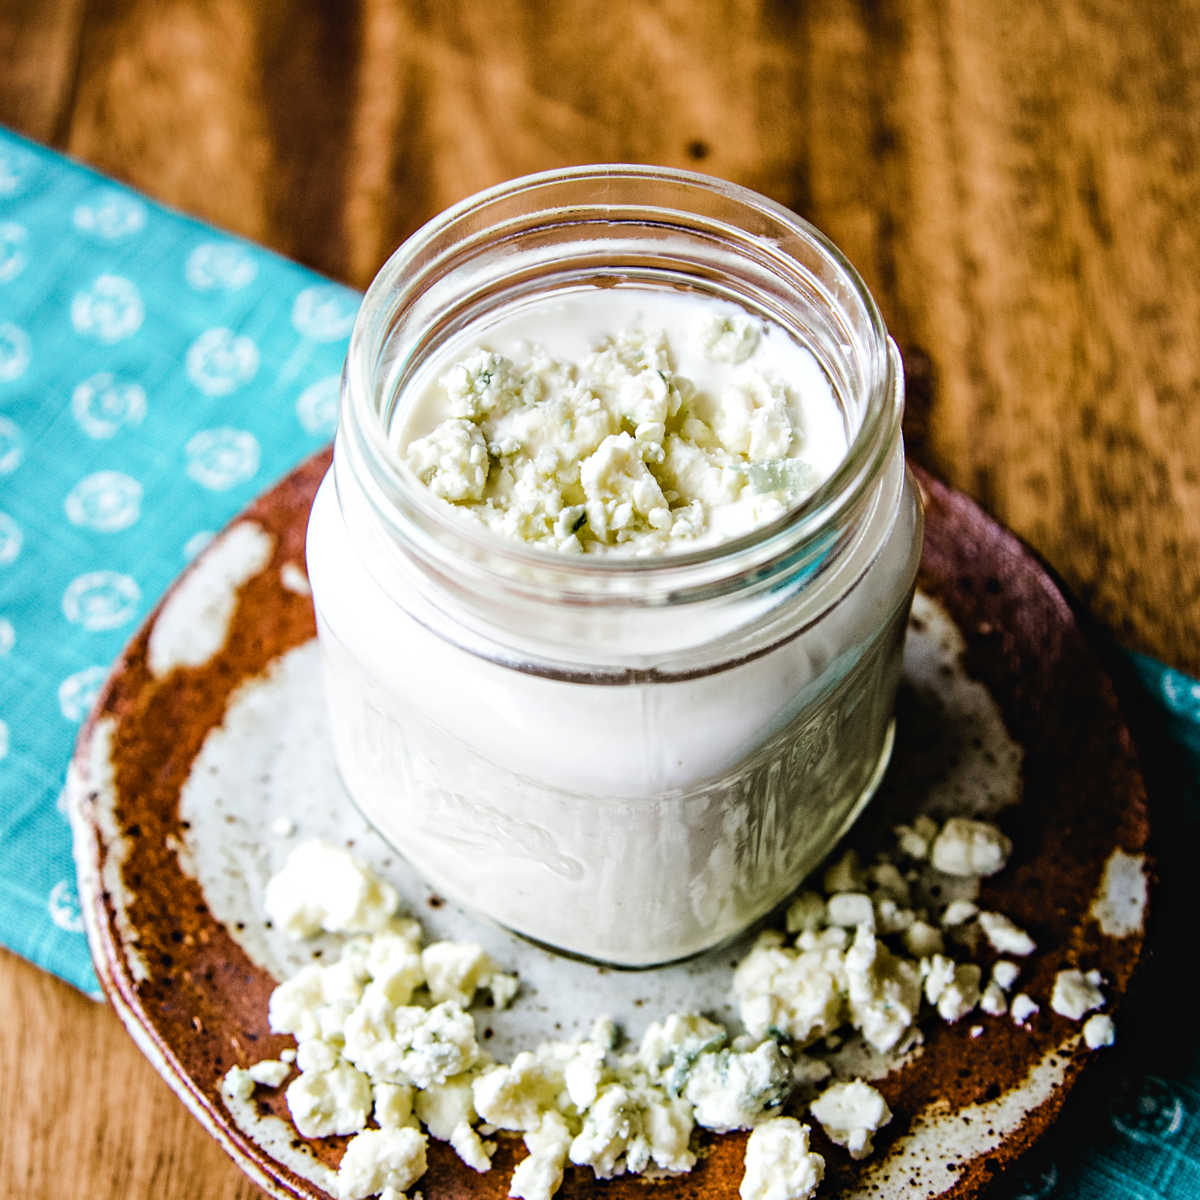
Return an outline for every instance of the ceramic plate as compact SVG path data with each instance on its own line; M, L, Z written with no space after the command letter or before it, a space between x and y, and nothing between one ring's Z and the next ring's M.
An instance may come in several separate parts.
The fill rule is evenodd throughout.
M302 563L307 511L329 459L324 454L302 466L249 509L196 559L123 653L79 741L69 788L82 902L95 963L105 990L133 1037L180 1097L248 1174L273 1197L327 1198L345 1139L301 1140L287 1122L282 1090L259 1089L253 1101L228 1106L219 1085L228 1067L274 1056L292 1041L267 1029L267 1000L275 981L336 943L291 944L262 920L263 886L299 839L319 835L346 844L391 879L432 938L470 938L522 977L522 993L509 1011L479 1014L486 1047L501 1059L547 1038L581 1035L601 1013L614 1016L635 1038L650 1020L671 1011L703 1009L733 1021L727 1000L732 968L747 941L678 966L642 972L609 971L551 955L441 901L359 818L341 790L327 738L312 609ZM897 1059L865 1054L852 1040L840 1066L873 1077L896 1115L859 1164L814 1134L828 1165L822 1196L972 1196L1050 1124L1088 1057L1078 1025L1054 1014L1047 1003L1056 970L1075 965L1102 970L1112 1006L1124 993L1142 945L1148 884L1146 808L1142 781L1110 686L1061 594L1033 555L965 498L924 475L927 534L898 710L897 748L885 783L852 835L865 846L920 809L944 816L964 809L996 818L1015 841L1010 868L982 885L980 904L1005 912L1034 935L1040 949L1024 963L1019 986L1042 1004L1028 1028L980 1014L927 1028L924 1044ZM704 1138L700 1162L690 1175L654 1181L625 1177L599 1184L588 1170L569 1170L562 1197L732 1197L741 1178L744 1133ZM522 1144L501 1137L492 1172L478 1176L441 1143L431 1143L429 1171L419 1186L426 1197L502 1197Z

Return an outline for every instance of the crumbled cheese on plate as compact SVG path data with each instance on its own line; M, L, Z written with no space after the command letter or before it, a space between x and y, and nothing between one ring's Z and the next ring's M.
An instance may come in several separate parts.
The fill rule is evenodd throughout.
M851 1031L879 1053L914 1045L930 1015L950 1024L975 1011L1028 1026L1040 1005L1024 992L1008 998L1020 969L1006 958L995 961L985 982L984 965L960 954L986 948L1017 956L1033 952L1033 940L1008 917L953 900L940 919L955 948L949 953L934 911L920 902L931 880L946 879L949 844L957 867L990 872L1009 840L983 822L937 824L922 818L895 831L896 847L868 865L848 851L823 873L824 891L804 890L787 909L785 930L766 930L735 969L731 986L745 1032L733 1038L723 1025L699 1013L673 1013L650 1023L639 1040L624 1046L612 1020L599 1018L587 1037L545 1042L498 1063L481 1046L472 1008L486 993L497 1008L513 1000L519 985L477 943L438 941L425 945L417 921L398 915L396 892L345 851L320 842L299 844L266 890L271 918L298 938L334 930L349 934L338 959L308 964L274 989L267 1013L272 1031L296 1036L296 1050L227 1073L226 1092L245 1102L257 1087L282 1087L295 1127L303 1137L351 1135L337 1178L342 1200L405 1193L425 1170L425 1137L447 1142L472 1170L489 1171L497 1129L523 1135L528 1153L514 1171L508 1194L523 1200L551 1200L570 1162L602 1178L651 1170L681 1174L694 1166L693 1132L750 1129L741 1200L803 1200L820 1185L825 1162L809 1148L809 1127L786 1113L804 1102L828 1138L857 1159L871 1154L873 1135L893 1118L884 1096L861 1078L831 1079L830 1054ZM1077 1021L1105 1005L1099 972L1072 968L1058 972L1049 1004L1056 1013ZM1107 1014L1095 1013L1082 1028L1091 1049L1113 1044L1114 1026ZM906 859L919 864L903 874L895 863ZM977 925L984 938L964 936Z
M809 1127L791 1117L778 1117L756 1128L751 1134L746 1146L744 1176L739 1189L740 1200L805 1200L816 1192L824 1176L824 1158L809 1149Z
M1055 978L1051 999L1051 1008L1057 1013L1074 1021L1081 1021L1088 1012L1104 1007L1105 997L1101 987L1103 980L1099 971L1091 970L1086 973L1076 968L1059 970Z
M854 1159L866 1158L872 1152L872 1135L891 1120L892 1113L882 1095L871 1085L859 1079L836 1083L824 1091L810 1106L811 1113L819 1122L831 1141L846 1148Z

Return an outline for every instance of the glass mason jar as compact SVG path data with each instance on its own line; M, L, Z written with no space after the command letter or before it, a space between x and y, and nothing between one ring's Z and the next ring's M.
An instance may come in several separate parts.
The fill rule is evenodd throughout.
M461 202L420 229L389 259L367 292L348 349L333 466L313 504L307 547L337 763L349 793L373 825L442 893L549 947L621 966L647 966L689 956L728 939L783 900L834 845L872 794L890 757L893 703L921 541L922 508L901 447L903 377L898 352L863 281L830 241L793 213L746 189L693 173L638 166L588 166L518 179ZM388 436L414 401L413 378L452 337L532 298L625 284L719 298L784 327L819 360L844 416L849 448L833 475L809 498L770 524L717 544L649 557L569 555L503 538L432 496L404 467Z

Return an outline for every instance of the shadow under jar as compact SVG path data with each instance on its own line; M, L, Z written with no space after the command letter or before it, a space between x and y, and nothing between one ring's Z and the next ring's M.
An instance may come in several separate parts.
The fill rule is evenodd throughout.
M338 770L368 820L440 891L539 943L607 963L640 968L689 956L727 940L783 900L832 847L871 796L891 754L893 704L921 541L922 508L901 447L903 380L899 355L864 284L837 248L800 218L757 194L709 177L655 168L601 165L518 179L460 203L415 233L389 260L367 291L347 356L333 466L312 507L307 548ZM849 450L815 493L774 521L729 540L646 557L566 554L504 538L433 496L404 465L393 434L416 399L416 380L446 345L532 299L622 285L733 302L751 316L782 327L817 359L841 411Z

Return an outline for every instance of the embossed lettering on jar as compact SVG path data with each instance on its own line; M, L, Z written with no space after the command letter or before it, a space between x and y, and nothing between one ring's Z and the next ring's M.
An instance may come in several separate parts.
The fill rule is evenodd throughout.
M307 546L337 761L350 795L375 825L439 890L523 934L565 951L621 965L646 966L688 956L728 939L782 900L837 841L872 794L890 754L894 694L921 540L921 505L904 460L899 424L903 401L900 359L864 283L834 246L800 218L759 195L707 177L651 167L578 168L515 181L465 201L422 228L390 259L369 289L351 338L333 466L314 503ZM572 554L503 537L434 496L404 465L394 435L455 345L479 342L511 315L558 298L578 302L602 288L736 307L811 353L836 400L848 450L808 497L763 524L725 539L643 555Z

